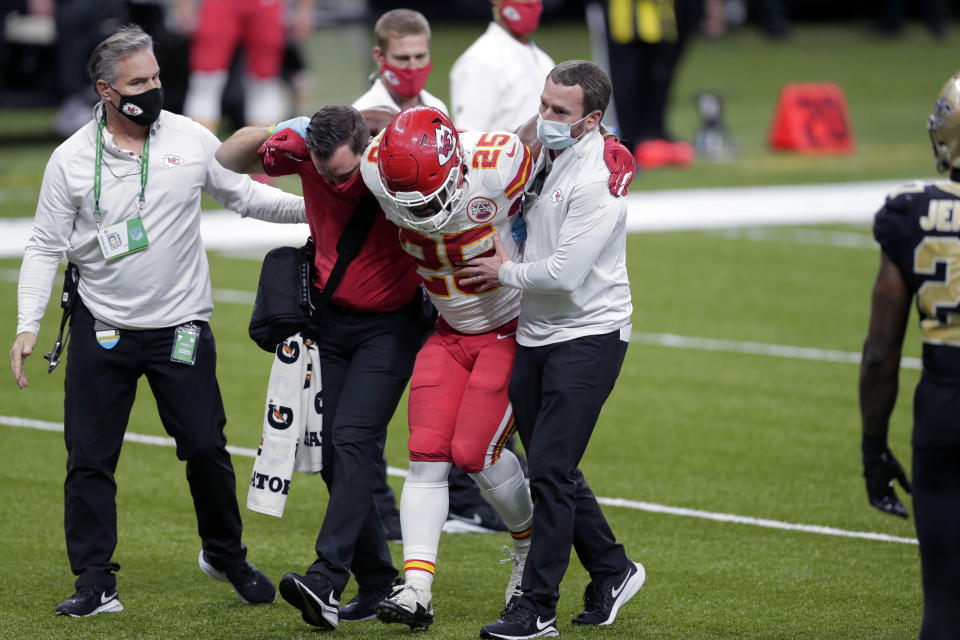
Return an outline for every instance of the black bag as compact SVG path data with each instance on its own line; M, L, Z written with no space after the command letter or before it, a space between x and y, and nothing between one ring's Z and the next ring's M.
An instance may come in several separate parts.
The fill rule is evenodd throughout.
M279 343L308 326L311 316L310 290L313 282L315 248L311 238L303 247L281 247L270 250L264 257L255 300L248 330L250 336L264 351L273 352Z
M314 307L311 303L312 284L315 276L314 261L315 249L311 238L302 248L282 247L271 250L264 258L257 292L248 332L251 338L265 351L274 352L279 343L294 334L306 330L310 324ZM323 289L314 300L316 307L328 304L350 262L358 255L380 207L372 194L368 193L359 200L337 243L338 256ZM310 327L312 336L321 328Z

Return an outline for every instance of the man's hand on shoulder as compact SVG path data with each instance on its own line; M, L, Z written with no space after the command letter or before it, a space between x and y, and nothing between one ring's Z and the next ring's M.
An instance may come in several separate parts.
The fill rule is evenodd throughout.
M608 186L611 194L617 197L625 196L634 176L635 168L635 163L633 155L621 141L615 135L606 135L604 139L604 160L610 172Z
M308 160L310 156L306 143L305 137L301 136L293 128L285 128L269 136L257 150L265 166L275 164L273 154L285 154L299 161Z
M23 365L25 359L32 354L37 342L37 334L30 332L22 332L16 336L14 343L10 351L10 357L13 374L19 388L24 388L28 386L28 382L24 372Z

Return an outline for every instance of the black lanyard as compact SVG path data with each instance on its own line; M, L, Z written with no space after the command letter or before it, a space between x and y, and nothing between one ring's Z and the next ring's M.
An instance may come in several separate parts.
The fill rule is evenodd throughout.
M98 133L96 142L94 188L95 204L94 214L98 230L100 226L101 215L99 203L102 189L101 185L102 163L102 158L104 141L102 132L106 122L105 116L98 123ZM149 138L149 130L143 147L140 174L141 188L138 203L138 218L142 213L145 202L145 190L148 178Z

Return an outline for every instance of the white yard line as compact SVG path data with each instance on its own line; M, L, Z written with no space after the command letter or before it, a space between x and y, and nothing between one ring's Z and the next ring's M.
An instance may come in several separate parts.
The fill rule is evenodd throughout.
M877 250L879 246L870 234L866 233L804 229L784 229L773 227L749 227L717 230L708 232L710 236L736 240L743 239L760 242L775 242L834 248Z
M805 347L697 337L668 334L638 332L634 331L631 336L631 342L667 347L722 352L769 356L774 357L855 364L860 364L861 353ZM905 357L901 360L901 368L920 370L923 363L919 358Z
M604 505L683 517L688 517L783 530L797 531L824 535L908 544L918 544L916 539L893 536L881 533L852 531L826 526L791 523L782 521L706 511L617 498L597 497L598 501ZM0 415L0 425L58 432L63 432L63 423L36 420ZM170 438L131 433L127 432L124 441L170 447L175 447L175 441ZM247 457L256 457L256 449L228 446L230 454ZM389 475L406 477L406 470L388 466Z

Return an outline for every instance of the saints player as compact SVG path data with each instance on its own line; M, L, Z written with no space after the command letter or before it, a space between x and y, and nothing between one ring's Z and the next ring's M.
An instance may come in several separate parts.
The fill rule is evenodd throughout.
M414 370L409 400L410 466L401 497L405 582L377 607L377 615L383 622L402 622L414 628L426 628L433 620L431 591L441 531L447 516L447 475L454 462L476 481L484 498L496 508L513 537L513 570L506 595L509 600L519 583L529 543L532 505L518 459L502 445L515 428L507 389L516 348L515 336L520 299L519 291L505 288L479 293L452 274L459 264L493 249L495 233L512 250L516 250L511 231L532 166L531 151L513 132L469 132L459 136L448 116L433 107L414 107L401 112L368 147L361 168L365 184L378 199L387 217L399 227L399 240L416 261L418 271L440 314L436 330L419 352Z
M914 396L913 459L913 501L920 552L924 600L921 640L956 638L960 623L960 466L960 74L945 83L927 123L939 172L949 172L950 180L905 185L891 194L876 216L873 232L881 247L881 263L873 288L870 324L863 351L859 389L862 424L862 456L869 503L884 512L903 517L909 515L892 488L896 478L908 493L912 489L902 468L887 445L889 419L897 396L900 356L911 301L915 295L923 342L923 372Z

